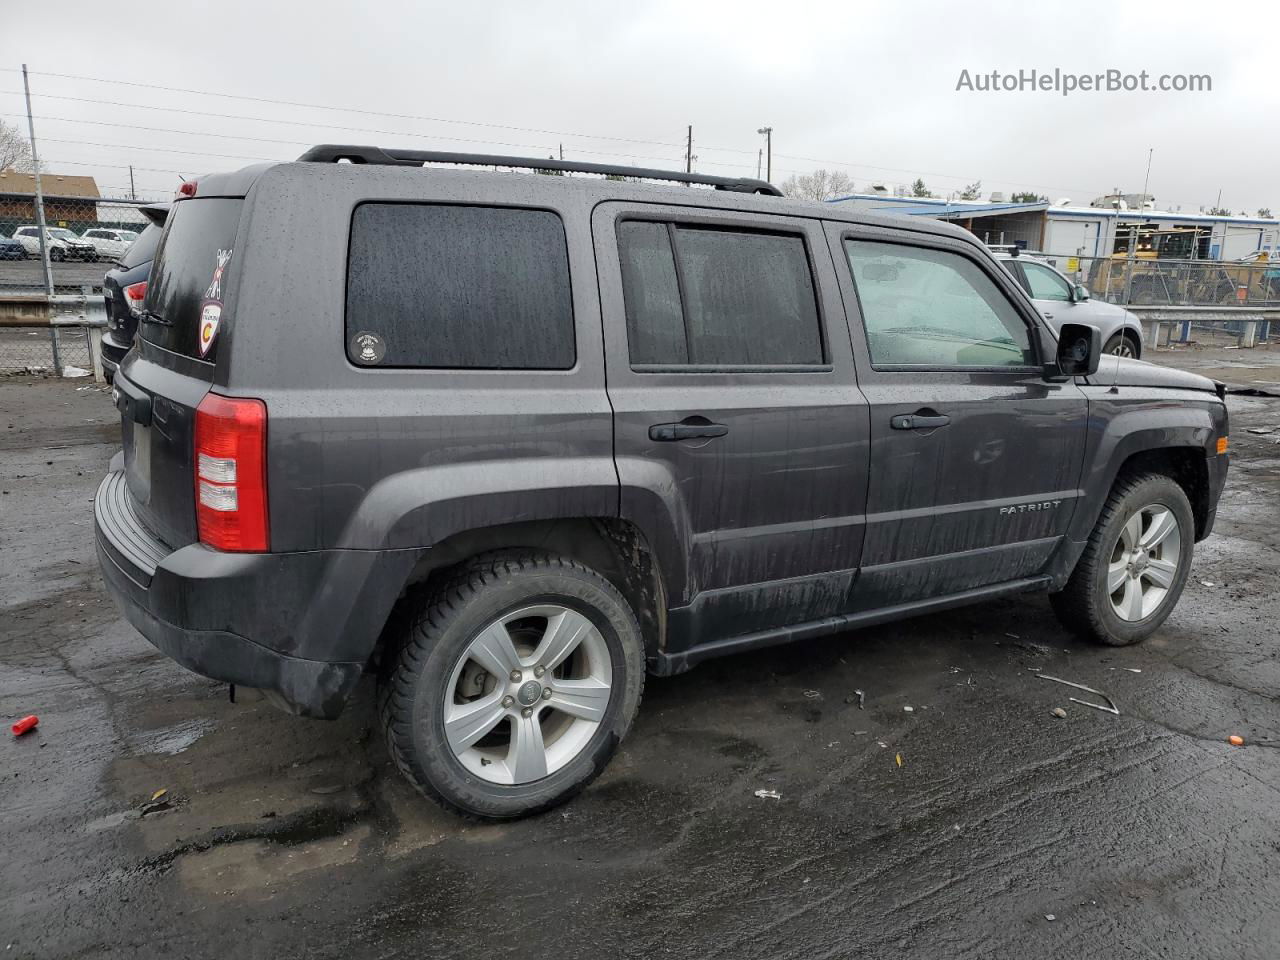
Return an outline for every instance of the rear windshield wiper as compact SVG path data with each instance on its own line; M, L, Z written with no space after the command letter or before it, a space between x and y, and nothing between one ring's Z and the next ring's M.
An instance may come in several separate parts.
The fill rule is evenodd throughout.
M139 315L143 322L152 323L169 327L173 326L173 321L167 319L151 310L142 310Z

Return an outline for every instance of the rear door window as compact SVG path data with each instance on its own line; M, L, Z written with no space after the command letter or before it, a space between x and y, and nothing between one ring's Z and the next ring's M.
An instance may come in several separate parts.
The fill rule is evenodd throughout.
M468 369L569 369L575 364L574 324L565 230L559 216L549 211L518 208L400 203L365 203L356 208L352 219L347 281L346 330L348 358L359 366Z
M815 289L804 239L799 235L748 230L730 230L641 221L624 221L617 227L628 329L630 359L633 367L659 366L767 367L823 364L824 354Z
M202 347L201 328L209 329L207 320L220 311L226 289L228 272L236 266L234 246L243 200L234 198L195 198L176 201L170 210L165 231L150 275L144 314L140 327L142 337L155 345L182 355L211 362L216 359L218 339L210 333ZM135 253L131 248L125 264Z

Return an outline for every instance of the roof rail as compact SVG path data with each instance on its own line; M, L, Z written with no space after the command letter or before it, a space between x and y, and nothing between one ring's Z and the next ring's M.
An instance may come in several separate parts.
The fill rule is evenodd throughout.
M388 150L373 146L322 144L309 149L297 159L306 162L334 163L345 160L351 163L402 166L422 166L427 163L445 163L484 166L498 166L630 177L713 186L719 190L783 197L779 189L766 181L747 178L734 178L639 167L496 155L414 150Z

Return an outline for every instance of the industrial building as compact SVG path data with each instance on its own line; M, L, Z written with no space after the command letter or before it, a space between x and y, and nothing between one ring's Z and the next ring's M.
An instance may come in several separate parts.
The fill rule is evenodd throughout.
M1136 235L1138 255L1159 259L1200 260L1242 260L1264 252L1274 258L1280 251L1280 219L1173 212L1116 207L1060 205L1043 202L1003 202L997 193L988 201L947 200L939 198L902 197L869 192L839 198L829 202L909 216L922 216L958 223L989 244L1015 246L1024 250L1037 250L1056 257L1104 258L1129 253L1129 244Z

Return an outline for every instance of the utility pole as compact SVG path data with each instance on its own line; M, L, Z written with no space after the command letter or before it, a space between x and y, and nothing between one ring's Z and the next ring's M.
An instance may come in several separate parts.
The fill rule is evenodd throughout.
M563 143L559 143L559 158L563 163L564 158Z
M130 199L136 200L136 191L135 184L133 167L131 163L129 166L130 184Z
M1142 197L1141 201L1142 207L1145 210L1149 180L1154 148L1149 148L1149 155L1146 173L1144 180Z
M686 170L687 174L692 172L692 127L690 124L687 128Z
M46 233L46 225L40 168L31 105L27 65L23 63L22 67L25 101L26 105L34 174L35 210L38 229L40 250L47 296L53 297L54 291ZM52 357L55 375L61 377L62 369L57 338L57 326L50 326L50 338Z
M758 129L758 133L766 137L766 181L771 182L771 144L772 126L767 126Z

